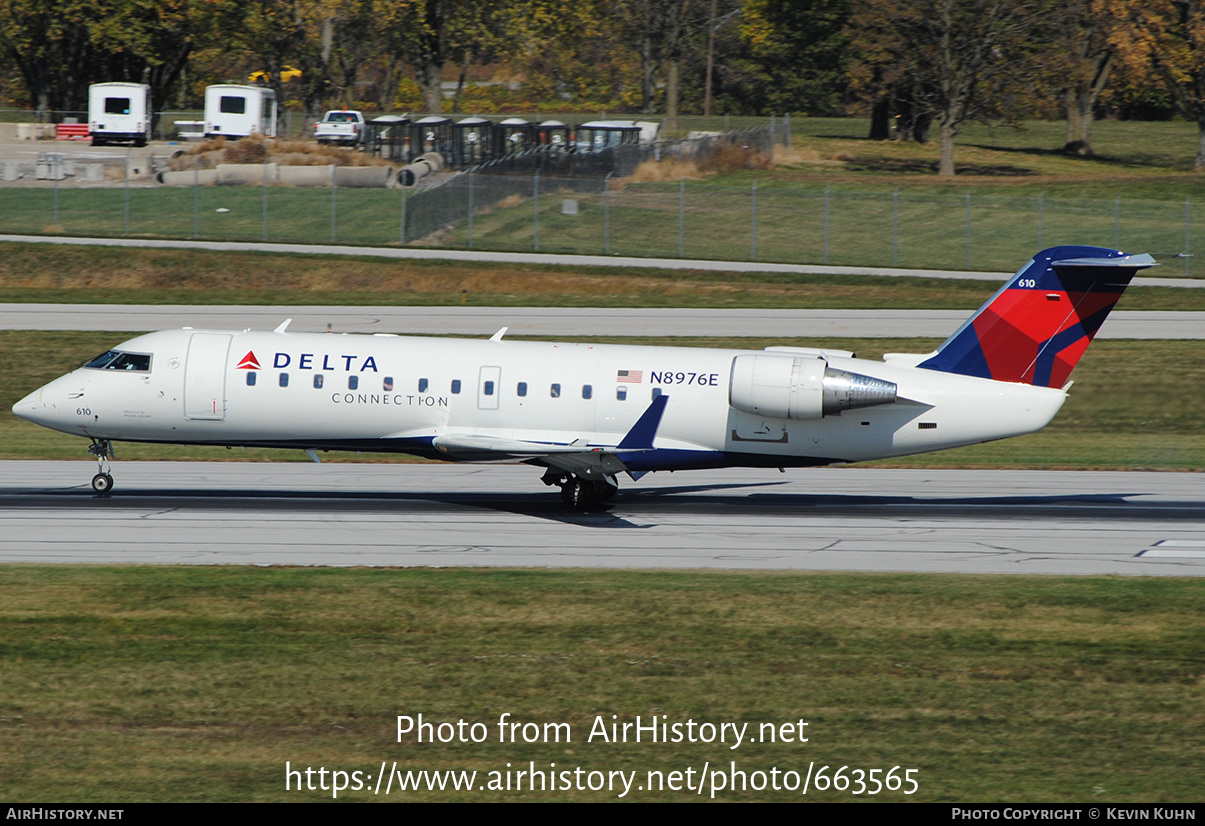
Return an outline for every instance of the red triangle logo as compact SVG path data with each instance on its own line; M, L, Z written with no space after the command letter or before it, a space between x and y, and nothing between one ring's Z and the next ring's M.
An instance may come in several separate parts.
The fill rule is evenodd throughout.
M248 352L239 363L236 369L253 369L255 370L262 369L252 350Z

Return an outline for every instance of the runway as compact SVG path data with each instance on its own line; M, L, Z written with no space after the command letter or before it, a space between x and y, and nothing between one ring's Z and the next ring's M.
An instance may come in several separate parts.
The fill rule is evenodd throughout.
M440 566L840 570L973 573L1205 576L1205 475L1168 473L904 470L837 468L791 471L735 470L650 474L635 484L625 479L622 493L602 513L576 514L565 511L555 490L541 486L538 469L522 466L379 464L115 463L116 489L110 497L95 496L88 485L96 465L80 462L0 462L0 562L367 566Z
M16 304L0 304L0 330L79 330L139 332L186 327L271 330L290 317L290 332L332 332L431 335L491 335L505 325L509 335L578 338L585 336L667 336L863 338L946 337L972 313L964 310L853 310L677 309L490 307L174 306L154 305ZM1097 339L1199 339L1205 336L1205 313L1189 311L1119 311L1112 313L1098 334Z

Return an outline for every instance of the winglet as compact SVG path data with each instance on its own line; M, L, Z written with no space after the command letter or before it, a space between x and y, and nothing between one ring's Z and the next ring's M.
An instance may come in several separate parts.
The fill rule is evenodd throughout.
M663 394L654 398L650 405L617 446L615 451L634 450L651 450L669 397Z
M293 319L291 318L287 318L279 325L275 328L274 333L284 333L289 325Z
M501 341L509 328L505 325L494 334L494 335L490 337L489 341Z

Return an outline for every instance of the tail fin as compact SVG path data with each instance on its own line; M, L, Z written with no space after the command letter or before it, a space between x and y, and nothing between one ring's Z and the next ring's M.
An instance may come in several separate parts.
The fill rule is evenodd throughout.
M1061 387L1137 271L1156 264L1150 255L1130 255L1109 249L1078 246L1062 246L1041 251L939 347L938 352L917 366L933 370L1046 387Z

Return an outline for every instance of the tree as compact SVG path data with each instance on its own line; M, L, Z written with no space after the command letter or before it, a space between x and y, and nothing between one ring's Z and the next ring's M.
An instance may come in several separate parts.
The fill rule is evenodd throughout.
M469 64L486 59L498 45L502 20L503 0L385 0L377 5L386 49L391 55L412 67L423 93L429 111L437 113L442 109L442 73L445 63L453 62L462 66L462 77Z
M194 0L110 0L94 5L99 14L91 29L94 51L93 80L143 82L151 86L151 96L155 107L163 109L181 78L196 46L206 41L213 29L210 5Z
M1118 0L1106 0L1106 10L1122 22L1113 32L1112 43L1117 49L1118 58L1136 80L1157 83L1169 93L1179 114L1197 124L1199 132L1198 152L1194 164L1195 169L1205 169L1205 5L1199 0L1145 0L1141 4Z
M762 111L796 112L819 115L836 114L845 90L849 63L849 36L846 29L852 10L851 0L747 0L741 17L740 30L747 49L745 60L753 78L748 91Z
M1117 50L1111 39L1118 20L1107 11L1105 0L1064 0L1055 7L1058 37L1053 46L1049 68L1056 79L1056 86L1061 88L1067 121L1067 132L1063 151L1083 155L1092 155L1091 130L1097 98L1106 86Z
M641 69L641 112L651 114L655 109L658 70L664 65L666 78L666 111L671 120L677 117L681 63L687 51L691 37L707 25L707 12L702 2L694 0L612 0L606 4L615 23L614 29L617 42L624 47L634 50L639 58Z
M939 175L954 176L954 145L961 124L970 118L1002 116L1006 103L1026 81L1031 82L1034 63L1029 36L1038 22L1036 0L855 0L850 32L863 53L871 55L869 62L897 87L910 89L911 102L919 112L929 112L938 127L941 141Z
M94 46L90 27L96 20L95 6L85 0L7 0L0 4L0 41L9 57L17 67L34 106L40 112L51 110L80 110L86 108L91 63Z

